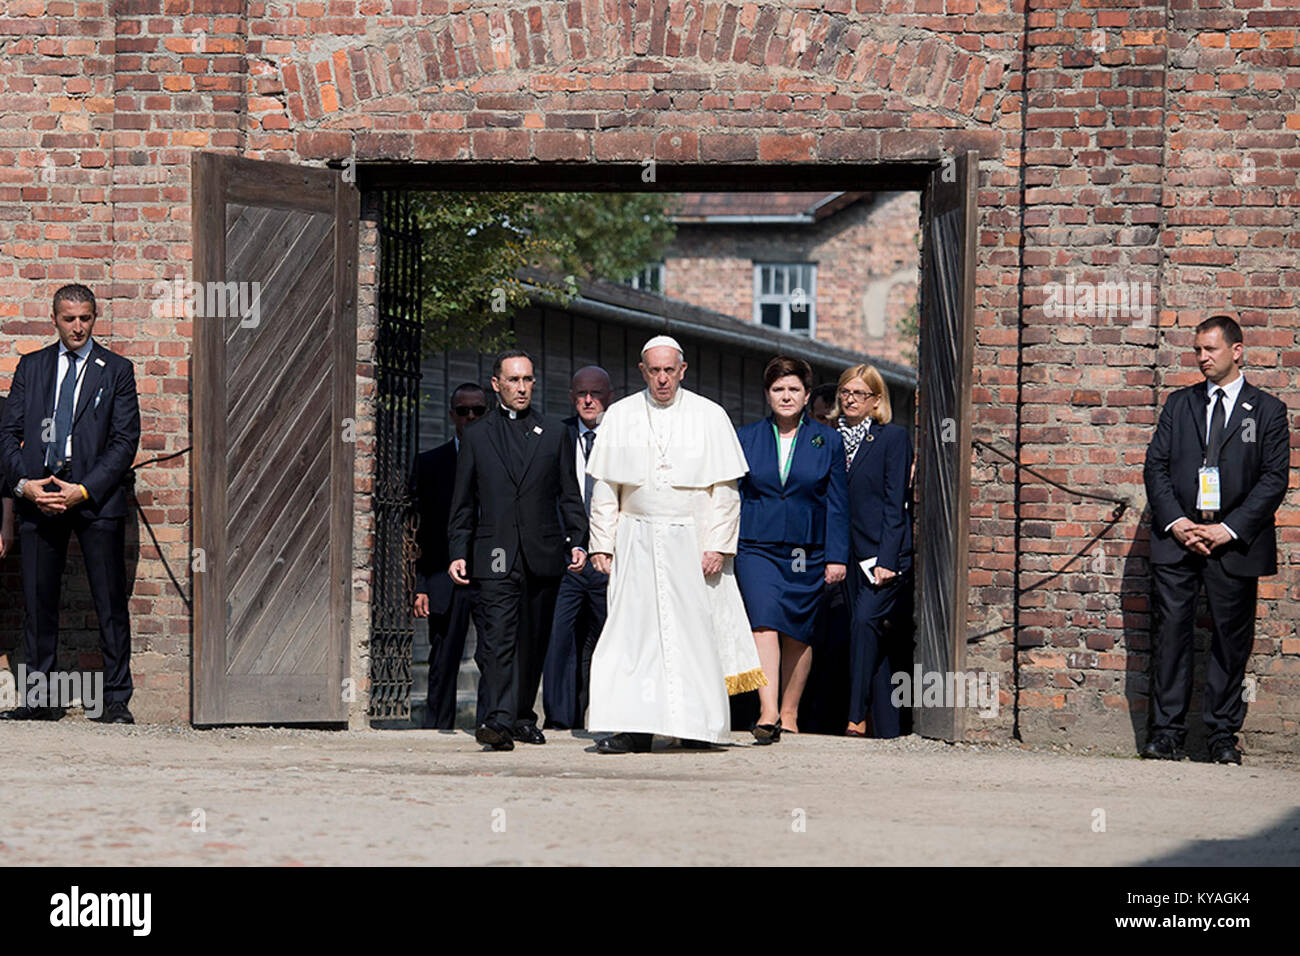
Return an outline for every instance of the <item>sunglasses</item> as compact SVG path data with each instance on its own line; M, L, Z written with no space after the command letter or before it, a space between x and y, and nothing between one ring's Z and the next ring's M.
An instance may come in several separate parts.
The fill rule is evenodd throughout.
M486 414L487 409L486 405L457 405L452 409L456 415L462 417L468 417L471 415L481 417Z

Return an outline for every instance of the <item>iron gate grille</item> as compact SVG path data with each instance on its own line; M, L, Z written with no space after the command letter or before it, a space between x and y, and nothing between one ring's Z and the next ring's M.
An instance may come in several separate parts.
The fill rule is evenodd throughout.
M392 190L380 195L378 321L375 355L375 478L372 502L374 519L370 657L371 681L369 717L380 720L402 720L410 717L411 668L414 627L411 612L414 593L414 531L408 484L417 444L421 346L421 240L410 191Z

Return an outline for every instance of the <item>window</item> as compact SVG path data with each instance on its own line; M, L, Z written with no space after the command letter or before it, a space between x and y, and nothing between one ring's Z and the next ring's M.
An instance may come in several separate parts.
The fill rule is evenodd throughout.
M816 264L754 263L754 322L798 335L812 337L815 329Z
M664 290L664 263L660 262L646 267L624 282L633 288L662 295Z

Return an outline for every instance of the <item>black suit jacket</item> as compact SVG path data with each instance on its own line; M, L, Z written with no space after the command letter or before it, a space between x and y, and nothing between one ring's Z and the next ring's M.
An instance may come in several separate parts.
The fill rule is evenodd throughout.
M451 561L448 556L447 529L454 487L457 453L455 439L417 456L413 467L410 491L413 509L418 517L416 539L420 552L416 562L416 592L428 594L431 614L445 614L456 586L446 571Z
M1245 578L1276 574L1277 556L1274 515L1287 491L1289 479L1289 431L1285 404L1245 381L1223 432L1219 458L1221 505L1218 518L1239 536L1211 553L1227 573ZM1206 414L1210 399L1204 381L1174 392L1165 403L1144 461L1144 481L1151 512L1151 560L1157 564L1175 564L1189 554L1165 528L1181 516L1201 523L1196 507L1199 486L1198 471L1204 461L1206 442Z
M510 456L506 429L514 426L498 405L487 417L466 431L462 439L448 527L449 562L466 558L470 576L479 579L495 577L510 569L521 551L529 570L540 576L560 576L565 572L572 547L586 547L587 519L576 480L575 447L563 422L532 411L530 428L525 432L523 461Z
M876 556L879 566L901 574L910 570L913 562L913 539L910 510L907 506L910 494L908 484L912 458L911 442L906 430L895 424L881 425L873 422L869 430L874 439L860 444L848 472L848 496L851 531L850 539L853 562Z
M91 498L76 509L90 518L125 517L130 470L138 448L141 432L139 407L132 363L96 342L87 361L75 410L72 437L71 481L83 485ZM47 444L42 440L45 420L54 417L54 388L59 349L58 342L20 358L0 422L0 464L8 490L20 479L42 477ZM19 515L34 519L44 517L32 503L21 499L16 502Z
M573 452L574 458L575 480L578 484L580 496L581 496L582 478L577 476L577 451L579 432L578 425L579 419L576 414L562 420L568 434L568 439L569 445ZM586 510L584 503L584 511Z
M13 497L12 492L13 485L16 484L16 480L10 481L7 474L7 468L4 464L3 457L0 457L0 500ZM0 422L3 421L4 408L7 400L5 397L0 397Z

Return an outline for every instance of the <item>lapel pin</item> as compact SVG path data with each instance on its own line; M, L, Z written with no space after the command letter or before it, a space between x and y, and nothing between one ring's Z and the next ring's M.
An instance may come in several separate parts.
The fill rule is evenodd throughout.
M533 432L540 435L542 432L542 428L539 426L534 426Z
M1249 403L1243 403L1242 408L1247 411L1252 410L1253 406Z
M106 364L102 358L96 357L95 362L98 365L102 367Z

